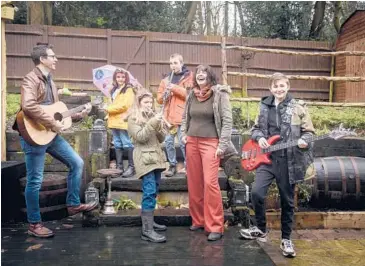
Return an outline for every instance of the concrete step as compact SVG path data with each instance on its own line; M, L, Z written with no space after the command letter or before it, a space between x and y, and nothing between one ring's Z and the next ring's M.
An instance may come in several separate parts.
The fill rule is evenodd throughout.
M163 173L160 185L160 191L187 191L187 180L184 173L178 173L172 177L165 177ZM127 191L142 191L142 180L134 177L126 178L119 177L112 179L112 190ZM227 190L227 177L221 169L218 174L218 179L221 190Z
M101 214L97 215L93 214L92 212L84 214L82 223L84 227L97 226L141 226L141 209L136 209L134 210L126 210L120 211L114 215L105 215ZM188 209L173 209L167 208L163 209L155 210L154 214L154 218L155 222L169 226L190 226L192 223L190 215ZM233 214L229 211L225 211L224 214L225 221L233 218Z

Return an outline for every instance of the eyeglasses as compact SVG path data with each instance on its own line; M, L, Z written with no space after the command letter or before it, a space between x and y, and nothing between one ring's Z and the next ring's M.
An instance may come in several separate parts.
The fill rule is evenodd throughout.
M47 57L52 57L50 58L56 59L56 55L47 55Z

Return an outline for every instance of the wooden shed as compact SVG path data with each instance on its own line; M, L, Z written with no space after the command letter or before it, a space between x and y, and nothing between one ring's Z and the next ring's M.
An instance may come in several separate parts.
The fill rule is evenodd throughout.
M336 51L352 50L353 51L365 51L365 10L357 10L344 22L342 26L336 42ZM365 102L365 82L336 82L334 92L334 101L339 102ZM365 56L337 56L335 63L335 76L360 76L365 77Z

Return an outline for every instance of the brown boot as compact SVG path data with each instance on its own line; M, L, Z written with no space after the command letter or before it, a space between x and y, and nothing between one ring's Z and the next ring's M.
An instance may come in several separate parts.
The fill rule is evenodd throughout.
M97 202L91 202L93 203L85 204L81 204L78 206L71 206L67 207L69 215L72 216L78 213L83 212L87 212L92 210L96 208L98 204Z
M29 235L41 238L46 238L53 237L54 235L53 231L45 227L40 223L35 223L37 224L29 224L28 233Z

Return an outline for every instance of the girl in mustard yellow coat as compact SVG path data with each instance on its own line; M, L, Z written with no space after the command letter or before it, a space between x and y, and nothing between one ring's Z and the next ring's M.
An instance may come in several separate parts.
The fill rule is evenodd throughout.
M132 177L135 173L133 158L133 145L128 134L128 124L126 120L129 113L128 111L133 104L134 98L134 90L132 86L129 82L129 77L128 72L118 69L114 72L113 79L113 87L110 92L112 103L105 108L108 113L108 126L112 131L114 144L115 148L117 168L123 171L123 177ZM128 150L128 168L124 172L123 164L123 150Z

